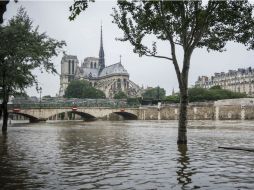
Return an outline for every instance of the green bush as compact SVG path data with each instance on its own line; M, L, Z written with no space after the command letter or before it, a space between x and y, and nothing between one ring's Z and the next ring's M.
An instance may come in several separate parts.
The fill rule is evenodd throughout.
M164 100L162 100L166 103L179 103L180 101L180 99L178 95L172 95L170 96L166 96Z
M114 99L126 99L127 97L127 96L124 92L120 91L114 95Z
M190 102L203 101L212 101L224 99L229 99L242 98L246 97L246 94L242 93L238 93L223 89L222 90L220 86L215 86L209 89L199 88L191 88L188 90L189 96L189 100Z
M127 98L127 104L130 105L140 105L141 103L141 98Z
M69 98L93 98L91 99L105 98L105 94L102 91L95 88L90 85L88 81L78 80L74 80L70 82L65 92L65 93L64 97Z
M224 99L230 99L243 98L247 96L246 94L242 93L238 93L223 89L222 90L220 86L215 86L209 89L201 88L191 88L188 90L189 98L189 102L195 102L214 101ZM177 96L167 96L164 100L165 102L170 103L178 103L180 102L180 98L179 95L175 95Z
M142 95L143 98L146 99L164 99L165 97L166 92L164 88L156 87L157 88L152 88L145 91Z

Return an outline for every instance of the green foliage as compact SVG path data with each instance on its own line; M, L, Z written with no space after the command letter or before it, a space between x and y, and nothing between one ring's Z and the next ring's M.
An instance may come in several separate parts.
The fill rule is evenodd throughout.
M143 98L146 99L164 99L165 97L166 92L164 88L156 87L157 88L152 88L145 91L142 95Z
M22 7L16 16L12 17L6 26L1 25L0 28L0 86L3 90L3 95L6 99L8 95L15 94L24 91L25 88L37 83L37 78L32 72L35 68L39 68L41 71L44 69L48 72L55 73L57 72L51 60L52 57L58 55L59 51L66 43L62 41L60 42L47 36L45 33L40 34L37 27L34 29L32 25L32 22Z
M242 43L253 48L253 22L252 13L253 7L248 1L208 1L206 4L201 1L118 1L118 9L114 9L114 21L124 33L124 37L120 40L124 41L128 41L134 46L134 52L140 55L155 56L158 54L156 44L155 42L151 43L151 49L143 43L144 38L148 35L152 34L156 36L158 40L168 41L173 49L176 44L184 47L185 52L191 51L197 47L205 47L209 50L223 51L227 41L234 41ZM159 58L176 59L173 57L159 56Z
M28 98L29 97L26 92L21 92L13 94L15 98L19 97Z
M86 10L88 7L88 2L93 2L96 0L74 0L74 1L73 5L69 7L69 9L71 13L71 16L70 14L69 18L71 21L75 19L81 12L82 11Z
M244 44L250 49L254 49L254 29L253 6L247 1L209 1L205 3L201 1L117 1L118 8L114 9L113 17L115 22L124 34L120 41L129 41L133 47L133 52L141 56L148 56L165 59L171 62L174 66L179 85L181 102L187 103L188 78L189 74L190 62L193 51L197 48L207 48L207 50L224 51L227 42L232 41ZM156 45L160 40L169 44L170 50L168 54L162 55ZM177 46L181 46L183 50L183 57L177 57ZM148 42L149 36L156 37L156 41Z
M178 94L178 96L176 95L169 95L171 96L166 96L164 100L162 100L168 103L179 103L180 102L180 98Z
M244 98L248 96L244 93L238 93L223 89L222 90L220 86L214 86L209 89L199 88L189 88L188 91L189 98L189 102L196 102L213 101L225 99L229 99ZM170 103L179 103L180 101L180 97L178 96L167 96L164 100L165 102Z
M101 98L105 98L105 94L102 91L95 88L90 85L89 82L82 80L74 80L70 82L65 92L65 97L68 98L90 98L94 99Z
M207 89L201 88L191 88L188 90L189 96L189 101L191 102L195 102L200 101L198 102L207 101L212 101L224 99L228 99L243 98L247 96L246 94L233 92L228 90L223 89L216 87L214 88Z
M2 131L7 131L8 111L7 104L9 100L9 96L24 92L24 89L35 84L38 90L38 84L36 76L31 72L38 67L41 71L44 69L48 72L57 73L52 61L51 62L51 58L58 55L59 51L66 43L62 41L60 42L47 36L45 33L40 34L37 27L34 29L32 25L32 22L22 7L16 16L11 19L10 20L7 25L0 25L0 88L2 89L1 96L3 101L1 106L0 113L1 116L3 111L3 120Z
M41 98L51 98L51 96L50 95L46 95Z
M221 86L217 85L214 86L209 89L222 89Z
M114 95L114 99L126 99L127 97L127 96L124 92L120 91Z
M135 106L140 105L141 101L141 98L127 98L127 104L130 105Z

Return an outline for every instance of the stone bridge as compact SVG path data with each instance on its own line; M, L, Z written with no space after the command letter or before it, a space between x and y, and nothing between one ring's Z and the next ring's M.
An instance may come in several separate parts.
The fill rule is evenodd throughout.
M47 120L53 117L57 118L56 117L60 114L64 113L71 113L76 114L80 116L85 120L106 119L108 119L111 115L112 114L116 114L123 117L125 119L133 120L138 119L139 113L139 108L117 108L97 107L65 107L61 108L17 108L9 109L9 113L12 114L16 114L24 116L28 118L29 118L30 122L46 121Z
M58 116L64 113L72 113L72 115L79 115L82 119L87 120L93 120L97 119L110 120L112 115L115 116L115 114L120 115L123 119L154 120L177 120L179 117L179 104L173 104L171 105L164 105L159 110L157 106L145 106L137 108L130 108L122 106L118 106L118 108L112 107L94 107L80 106L76 107L68 106L64 106L62 107L58 105L54 107L49 107L47 104L40 108L38 105L33 107L29 105L20 106L12 105L9 108L9 113L21 115L25 116L29 118L31 122L44 121L52 118L57 120ZM244 99L225 100L221 100L213 102L190 103L188 107L188 119L191 120L254 120L254 98L242 98Z

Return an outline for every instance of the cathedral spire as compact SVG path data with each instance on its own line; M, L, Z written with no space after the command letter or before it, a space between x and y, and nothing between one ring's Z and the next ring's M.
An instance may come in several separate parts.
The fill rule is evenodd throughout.
M102 24L101 26L101 30L100 43L99 58L99 64L100 70L104 69L105 67L104 51L103 47L103 43L102 28Z

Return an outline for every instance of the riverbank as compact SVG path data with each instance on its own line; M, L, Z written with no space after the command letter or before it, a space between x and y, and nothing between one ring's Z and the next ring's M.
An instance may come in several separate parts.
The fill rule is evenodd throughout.
M220 100L213 102L203 102L189 103L188 110L188 119L191 120L254 120L254 98L243 98L241 99L234 99ZM164 105L159 109L156 107L151 106L141 107L138 118L142 120L177 120L179 115L179 104L170 104L168 105Z

